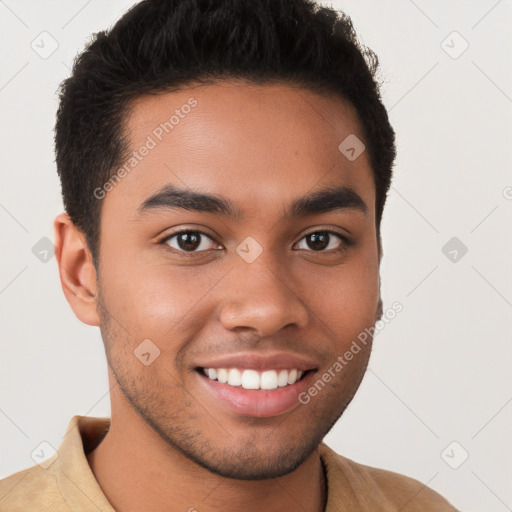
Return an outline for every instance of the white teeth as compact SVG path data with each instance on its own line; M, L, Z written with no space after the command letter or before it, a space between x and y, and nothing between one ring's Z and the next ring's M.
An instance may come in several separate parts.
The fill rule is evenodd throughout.
M223 369L221 368L217 370L217 378L219 382L224 383L228 382L228 373L226 369Z
M260 377L257 371L253 370L245 370L242 375L241 385L245 389L260 389Z
M242 377L241 372L237 369L231 369L229 370L228 371L228 384L232 386L238 386L242 384Z
M254 390L260 389L265 390L271 390L293 384L299 380L305 371L295 369L267 370L260 372L256 370L250 369L241 370L236 368L204 368L203 373L212 380L217 380L221 383L226 383L229 385Z
M282 370L279 372L278 379L278 385L279 387L283 387L287 385L288 383L288 371L286 370Z
M297 379L297 371L296 369L292 369L288 374L288 384L293 384Z
M277 372L274 370L268 370L261 373L261 379L260 388L266 390L276 389L278 386L278 381Z

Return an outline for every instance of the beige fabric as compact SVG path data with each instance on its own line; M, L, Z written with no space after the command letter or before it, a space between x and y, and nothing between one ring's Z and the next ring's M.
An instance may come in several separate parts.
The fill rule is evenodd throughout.
M115 512L103 493L90 468L85 454L94 448L110 426L110 419L79 416L73 416L54 462L46 468L36 465L11 475L0 481L0 512L69 512L73 511L88 512ZM399 474L358 464L337 454L323 443L320 447L321 457L327 472L328 494L326 512L456 512L455 508L435 492L417 481Z

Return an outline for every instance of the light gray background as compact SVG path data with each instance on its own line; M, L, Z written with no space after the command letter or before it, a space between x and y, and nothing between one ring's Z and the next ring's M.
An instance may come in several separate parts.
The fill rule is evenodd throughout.
M384 100L397 133L398 157L394 179L383 221L384 257L381 269L384 307L400 300L405 309L376 337L370 368L354 401L326 439L335 450L360 462L410 475L431 486L464 511L500 512L512 509L512 431L511 340L512 286L511 259L512 181L511 165L512 141L511 1L344 0L330 4L350 14L363 43L374 49L380 58ZM133 1L46 1L0 0L1 66L0 70L1 146L0 220L1 224L0 297L2 344L0 375L0 478L35 464L29 454L44 440L58 447L72 415L110 416L106 364L99 330L79 323L61 293L55 257L44 263L31 250L42 237L53 239L52 220L62 209L53 151L53 128L59 82L67 76L73 59L91 33L109 27ZM441 249L454 236L469 249L454 262ZM59 44L55 52L44 60L30 47L33 41L48 50L52 43L42 32L47 31ZM470 457L457 469L450 468L461 461L466 451Z

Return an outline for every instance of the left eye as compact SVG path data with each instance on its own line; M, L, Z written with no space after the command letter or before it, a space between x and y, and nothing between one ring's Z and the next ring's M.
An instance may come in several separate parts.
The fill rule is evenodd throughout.
M306 244L316 252L322 252L330 250L340 251L342 247L344 242L346 242L343 236L335 232L331 231L318 231L316 232L310 233L301 239L300 244L302 241L306 241ZM338 240L338 244L333 243L333 234Z

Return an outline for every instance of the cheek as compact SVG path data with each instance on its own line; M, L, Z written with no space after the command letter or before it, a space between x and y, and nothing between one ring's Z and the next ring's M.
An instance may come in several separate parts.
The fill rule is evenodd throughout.
M347 342L353 339L366 328L374 325L379 298L379 266L377 253L371 250L361 251L354 253L350 260L329 272L319 269L316 276L312 276L308 286L308 293L303 295L314 312L330 332L331 336L336 336L340 341ZM311 283L315 283L314 287Z
M136 259L126 255L115 260L102 274L102 289L105 290L103 301L108 310L134 338L147 338L163 341L174 332L179 332L182 337L189 325L202 311L203 305L202 300L221 278L223 273L220 269L207 266L178 266L165 261L157 264ZM196 327L198 322L193 322Z

